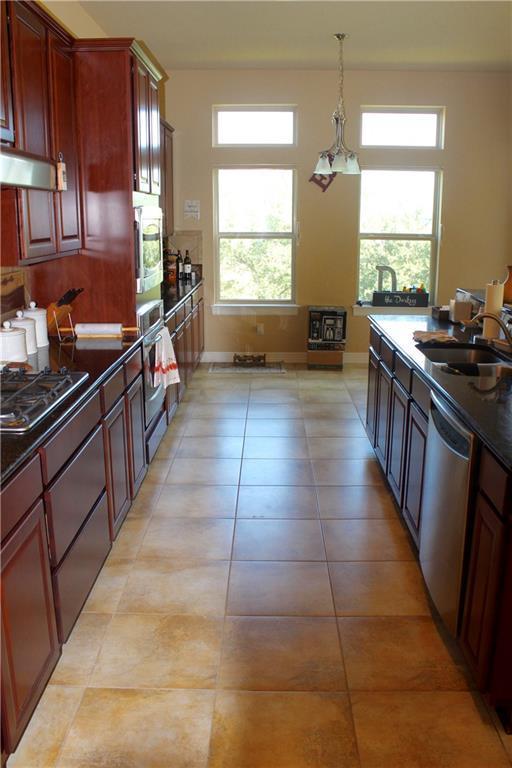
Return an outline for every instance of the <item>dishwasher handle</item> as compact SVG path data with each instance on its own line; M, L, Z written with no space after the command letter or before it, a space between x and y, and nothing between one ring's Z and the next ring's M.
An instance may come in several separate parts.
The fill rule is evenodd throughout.
M473 447L473 435L456 417L444 402L435 393L431 392L431 398L429 428L433 427L446 447L452 452L467 460L471 458Z

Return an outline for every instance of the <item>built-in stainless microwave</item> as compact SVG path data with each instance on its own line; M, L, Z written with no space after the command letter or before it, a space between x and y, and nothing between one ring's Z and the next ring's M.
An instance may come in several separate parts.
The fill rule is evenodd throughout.
M162 211L159 207L144 205L134 206L135 223L135 255L136 293L143 293L161 283L163 279L162 217Z

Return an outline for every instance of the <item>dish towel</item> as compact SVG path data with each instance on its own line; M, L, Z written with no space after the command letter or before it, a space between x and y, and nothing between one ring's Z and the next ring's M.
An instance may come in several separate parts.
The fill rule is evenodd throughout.
M160 332L160 338L156 344L155 353L154 386L156 387L162 383L165 389L172 384L179 383L180 379L177 363L170 335L168 329L164 326Z

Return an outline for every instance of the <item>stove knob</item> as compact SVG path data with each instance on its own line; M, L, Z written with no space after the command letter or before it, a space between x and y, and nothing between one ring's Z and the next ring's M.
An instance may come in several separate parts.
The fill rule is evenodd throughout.
M59 373L62 375L66 375L68 374L68 370L67 367L63 366L59 369Z
M45 368L43 370L43 374L46 375L50 375L51 373L52 372L50 367L49 366L45 366Z

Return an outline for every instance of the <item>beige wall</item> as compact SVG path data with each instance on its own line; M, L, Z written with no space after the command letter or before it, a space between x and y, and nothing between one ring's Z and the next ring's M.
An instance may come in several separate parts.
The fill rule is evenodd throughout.
M101 37L107 37L106 33L102 28L87 12L79 2L78 0L47 0L39 3L52 15L72 34L78 37L88 38Z
M359 177L337 177L325 194L308 181L319 150L332 143L330 117L336 102L337 77L334 71L198 71L171 72L166 87L167 119L175 128L175 228L203 230L203 254L207 304L214 302L213 270L212 169L224 163L284 163L296 166L298 177L298 216L300 223L300 243L297 250L297 303L303 305L318 303L352 305L356 299L359 191ZM357 149L359 140L360 105L433 105L446 107L445 149L418 152L415 156L416 165L440 167L444 173L442 212L443 235L440 252L437 300L445 303L459 285L476 287L504 274L503 265L512 262L510 220L511 95L509 75L443 72L352 71L346 73L346 95L348 118L348 144ZM241 150L213 149L211 140L212 104L295 104L298 110L298 147L292 148ZM206 350L211 352L256 351L301 353L304 349L305 309L297 317L213 316L207 311ZM360 155L363 167L375 164L411 164L411 153L403 150L365 150ZM348 313L348 351L361 352L367 348L367 319L353 317ZM184 199L201 200L201 220L197 222L183 217ZM265 336L256 336L255 322L265 322Z

